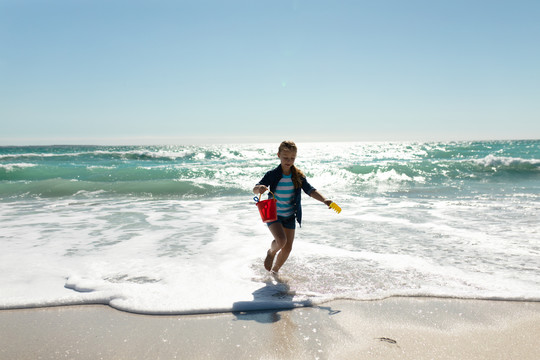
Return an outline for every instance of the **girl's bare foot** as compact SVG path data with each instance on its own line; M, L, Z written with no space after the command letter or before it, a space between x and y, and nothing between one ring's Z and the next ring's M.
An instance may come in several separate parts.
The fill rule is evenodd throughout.
M275 257L275 253L273 256L268 249L266 258L264 261L264 266L267 271L271 271L273 264L274 259Z

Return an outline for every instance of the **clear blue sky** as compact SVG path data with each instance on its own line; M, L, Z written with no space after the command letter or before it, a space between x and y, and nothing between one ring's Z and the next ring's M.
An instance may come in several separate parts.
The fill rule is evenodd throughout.
M454 0L333 1L303 0L186 1L88 0L0 0L0 144L95 143L156 143L254 141L277 141L287 138L302 140L435 140L540 138L540 1Z

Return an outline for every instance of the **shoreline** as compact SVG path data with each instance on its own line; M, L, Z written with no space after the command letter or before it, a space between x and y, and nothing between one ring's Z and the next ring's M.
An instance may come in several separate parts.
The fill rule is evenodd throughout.
M422 301L423 300L477 302L525 303L530 304L540 303L540 299L534 298L525 299L519 298L501 298L497 297L475 298L432 295L393 295L385 298L365 299L339 298L320 302L302 301L280 301L273 304L263 302L265 305L257 305L258 301L240 301L239 304L247 304L245 311L240 305L238 310L235 309L236 304L229 308L211 310L173 311L169 312L165 311L159 311L132 310L116 307L104 302L79 302L60 304L55 303L39 305L25 305L0 307L0 313L12 311L39 310L45 311L49 309L62 308L67 308L104 307L122 313L139 316L158 317L183 317L187 316L191 317L236 314L244 314L268 312L279 312L310 308L325 308L325 305L332 303L359 303L363 304L368 303L382 302L401 299L406 299Z
M371 301L335 300L318 306L281 310L191 315L142 315L117 310L105 305L77 305L40 308L0 310L0 359L97 359L213 359L217 358L254 359L516 359L539 359L540 355L536 340L540 334L540 302L404 297L394 297Z

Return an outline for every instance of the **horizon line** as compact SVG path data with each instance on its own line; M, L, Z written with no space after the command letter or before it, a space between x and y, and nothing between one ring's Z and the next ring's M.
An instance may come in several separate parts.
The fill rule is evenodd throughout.
M391 142L414 143L453 142L473 142L496 141L533 141L540 140L540 137L474 137L462 138L440 137L408 139L406 137L400 138L379 138L369 139L363 138L359 139L330 137L326 138L319 136L311 136L307 137L303 136L281 137L274 136L270 137L256 136L219 137L211 136L167 137L152 136L150 137L112 137L108 138L104 137L88 138L75 137L57 138L18 138L14 139L0 138L0 147L63 146L167 146L190 145L215 145L238 144L263 144L280 142L284 140L292 140L299 143L384 143Z

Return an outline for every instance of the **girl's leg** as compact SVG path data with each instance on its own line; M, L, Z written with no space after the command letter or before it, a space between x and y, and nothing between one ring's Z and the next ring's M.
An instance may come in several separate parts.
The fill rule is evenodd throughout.
M292 250L293 243L295 234L295 229L290 229L284 228L285 235L287 240L285 245L281 250L278 255L275 263L271 271L278 272L282 266L288 258Z
M285 230L289 229L284 229L281 223L277 222L270 225L269 229L275 239L272 241L270 249L267 251L267 255L264 264L266 270L271 271L275 255L280 250L287 244L287 236Z

